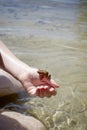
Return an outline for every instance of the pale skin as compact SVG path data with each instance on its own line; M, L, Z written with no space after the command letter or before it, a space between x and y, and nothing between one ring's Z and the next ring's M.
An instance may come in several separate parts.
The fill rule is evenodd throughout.
M49 73L46 71L40 70L36 68L31 67L26 64L16 57L7 47L1 40L0 43L0 91L2 95L1 95L2 97L4 93L6 95L6 91L5 92L1 92L7 87L7 91L10 84L10 86L11 90L12 88L14 89L18 88L19 90L18 85L25 89L28 94L32 96L38 96L42 98L45 97L50 97L56 95L56 88L58 88L59 87L51 77ZM26 116L16 112L3 110L0 110L0 123L1 121L0 129L3 130L5 129L10 130L15 130L13 129L20 130L18 129L25 130L46 130L45 126L39 121L36 119L30 116ZM4 124L6 125L1 125ZM4 82L3 80L4 78ZM3 88L4 86L4 89ZM9 95L9 92L8 93Z
M21 82L24 88L27 92L29 95L34 96L38 96L42 98L45 97L50 97L56 95L57 91L56 93L56 88L58 88L59 87L51 77L48 72L40 70L36 68L31 67L23 62L14 55L1 40L0 43L0 68L4 70L10 74L14 77Z

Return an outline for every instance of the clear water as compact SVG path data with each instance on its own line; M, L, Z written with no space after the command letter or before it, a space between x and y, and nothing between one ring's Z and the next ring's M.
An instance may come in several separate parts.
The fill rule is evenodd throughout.
M24 95L21 96L21 98L15 96L16 101L9 101L8 97L8 103L4 103L4 107L21 112L25 114L30 114L36 117L42 121L46 125L49 130L87 130L87 1L85 0L28 0L22 1L24 0L0 0L0 39L4 41L7 46L11 49L14 54L26 63L32 66L39 68L47 69L52 75L56 82L61 86L58 90L58 94L54 97L48 99L46 98L42 99L34 97L27 97Z

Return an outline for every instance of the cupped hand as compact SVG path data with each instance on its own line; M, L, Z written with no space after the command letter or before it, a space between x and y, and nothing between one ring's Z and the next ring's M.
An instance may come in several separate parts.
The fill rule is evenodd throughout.
M51 80L51 75L46 71L42 70L32 69L32 71L28 73L23 76L22 75L22 80L21 80L24 87L28 94L32 95L33 96L38 96L42 98L45 97L50 97L56 95L57 92L56 89L57 88L59 87L55 82L52 78Z

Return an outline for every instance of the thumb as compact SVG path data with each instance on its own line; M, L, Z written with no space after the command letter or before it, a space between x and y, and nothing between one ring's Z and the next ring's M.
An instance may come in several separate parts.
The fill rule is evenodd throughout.
M50 86L54 88L59 88L59 86L53 79L47 80L49 79L44 79L43 82Z

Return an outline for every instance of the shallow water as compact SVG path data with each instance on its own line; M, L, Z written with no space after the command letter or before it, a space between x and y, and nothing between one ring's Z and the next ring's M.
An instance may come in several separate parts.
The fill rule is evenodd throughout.
M28 64L34 67L47 69L52 75L56 82L61 86L58 90L58 94L56 96L49 99L46 98L42 99L34 97L27 97L23 94L19 99L20 95L16 99L16 101L9 101L8 97L8 103L4 104L4 108L12 109L21 112L25 114L30 114L36 117L42 121L46 125L48 129L53 130L87 130L87 100L86 102L87 96L87 4L86 0L43 0L27 0L20 2L20 0L0 0L0 39L4 41L8 47L12 50L15 55Z

